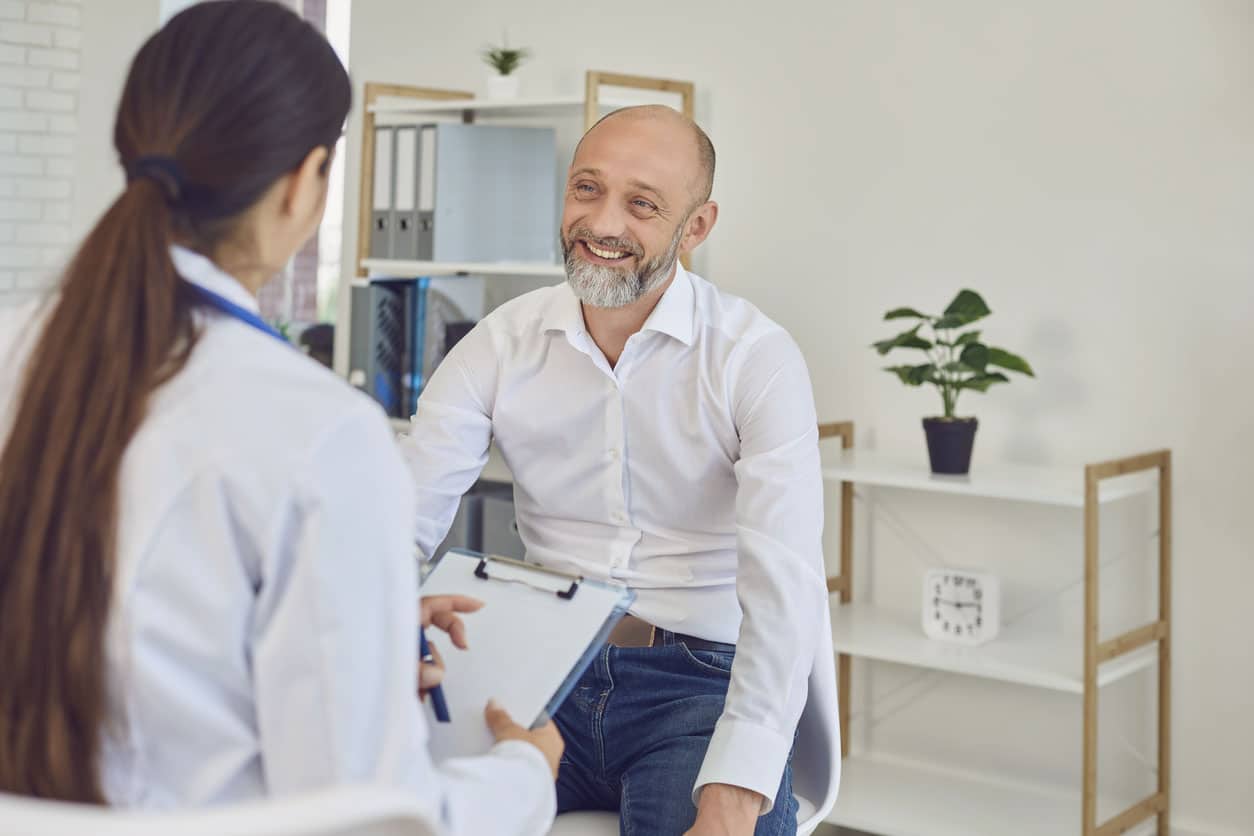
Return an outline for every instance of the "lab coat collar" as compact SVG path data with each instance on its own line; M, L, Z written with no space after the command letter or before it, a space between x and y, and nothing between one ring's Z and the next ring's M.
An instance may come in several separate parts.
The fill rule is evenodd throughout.
M259 313L258 301L239 281L221 269L210 258L175 243L170 249L176 271L183 279L215 294L253 313Z

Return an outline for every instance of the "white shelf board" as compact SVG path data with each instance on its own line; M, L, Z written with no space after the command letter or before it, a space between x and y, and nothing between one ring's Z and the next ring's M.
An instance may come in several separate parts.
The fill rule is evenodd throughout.
M859 657L984 678L1079 695L1083 693L1083 646L1080 637L1066 637L1011 625L1003 626L997 638L981 646L964 646L928 638L923 634L917 613L908 616L867 603L854 602L842 605L835 601L831 608L835 651ZM1149 645L1099 666L1098 685L1105 686L1151 666L1156 658L1156 645Z
M829 481L847 481L862 484L1080 508L1084 506L1084 471L1082 467L1043 467L983 462L976 458L969 474L961 476L935 475L928 469L925 449L920 451L917 461L907 461L902 458L870 451L850 449L824 456L823 477ZM1148 471L1103 481L1099 493L1100 502L1109 502L1154 490L1157 484L1156 471Z
M850 756L843 761L839 795L827 822L885 836L1002 836L1057 836L1081 832L1081 801L1079 792L998 781L988 781L940 769L902 763L873 756ZM1101 799L1099 809L1111 817L1140 800L1114 801ZM1137 835L1153 832L1153 818L1128 832Z
M442 262L388 259L364 259L361 263L362 268L372 274L372 278L380 279L456 275L461 274L565 278L565 265L539 262ZM354 281L358 285L364 282Z
M468 110L483 114L523 116L543 113L568 111L581 114L585 104L585 96L571 96L545 97L496 100L479 98L423 101L398 97L382 97L367 109L377 115L400 116L443 115L458 114ZM599 107L607 110L630 105L636 102L601 96L597 98Z

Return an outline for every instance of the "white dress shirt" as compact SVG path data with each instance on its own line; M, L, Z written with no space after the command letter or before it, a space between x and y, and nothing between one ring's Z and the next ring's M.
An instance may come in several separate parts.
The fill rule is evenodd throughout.
M156 808L208 805L349 783L367 783L412 790L458 834L544 833L552 822L556 801L551 776L541 753L528 743L506 742L486 756L434 765L426 751L427 729L417 695L417 581L413 547L413 487L380 407L292 348L227 314L197 313L202 334L186 368L153 395L143 423L125 451L120 477L115 589L107 635L108 714L102 768L106 795L113 805ZM43 317L27 307L0 320L0 438L11 425L21 370ZM242 286L203 257L176 247L175 262L182 276L255 313L256 301Z
M826 619L827 596L821 551L822 491L815 412L807 369L795 341L756 308L677 266L676 276L639 332L631 336L613 368L586 331L580 303L566 284L527 293L496 310L456 345L425 387L404 446L418 487L419 548L429 555L447 533L461 496L478 476L493 438L513 476L517 523L529 560L555 569L626 583L639 593L632 613L662 628L738 645L728 698L692 793L707 783L727 783L760 792L771 809L807 692L807 680Z

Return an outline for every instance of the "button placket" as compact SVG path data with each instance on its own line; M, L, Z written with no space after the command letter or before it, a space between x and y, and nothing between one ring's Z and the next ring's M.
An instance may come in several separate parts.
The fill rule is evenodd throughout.
M605 448L606 468L606 492L610 523L619 526L627 526L630 522L630 515L627 505L625 448L624 437L624 403L621 385L616 383L608 403L606 419L606 441Z

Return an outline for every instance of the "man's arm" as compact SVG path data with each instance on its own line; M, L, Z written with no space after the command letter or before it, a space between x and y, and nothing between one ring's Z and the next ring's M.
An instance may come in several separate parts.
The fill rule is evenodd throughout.
M733 411L741 444L737 464L737 595L743 614L728 696L693 792L700 811L698 822L743 820L747 810L753 817L771 811L807 694L807 684L827 596L821 548L823 494L817 439L817 422L808 372L798 347L786 333L779 330L748 346L734 388Z
M424 557L430 557L445 537L456 513L461 496L474 484L486 462L492 434L491 421L496 385L498 364L489 323L481 322L454 347L435 372L421 394L408 434L401 439L401 448L415 484L417 520L416 543Z

